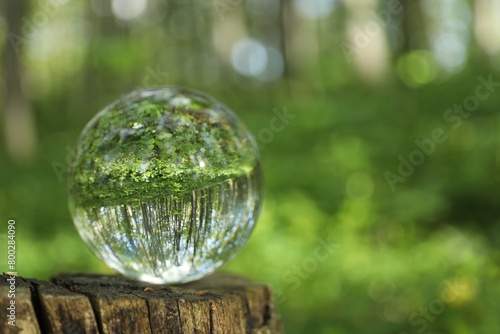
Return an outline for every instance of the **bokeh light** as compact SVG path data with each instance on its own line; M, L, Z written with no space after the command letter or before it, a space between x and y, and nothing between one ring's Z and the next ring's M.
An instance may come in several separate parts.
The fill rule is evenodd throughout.
M240 74L251 77L257 77L265 71L268 63L268 55L266 49L263 44L256 40L248 38L245 38L235 43L231 51L231 58L234 69Z
M148 4L148 0L112 0L112 10L114 15L119 19L124 21L133 20L139 17L144 13L146 9Z
M429 36L431 45L431 49L440 65L446 72L453 73L459 72L465 66L468 56L467 47L470 42L470 25L472 16L469 6L465 0L448 0L437 2L429 0L423 0L422 7L427 15L431 18L429 28Z
M409 86L416 87L429 83L436 77L436 68L433 54L425 50L417 50L404 55L399 59L397 68L400 79Z
M265 82L269 82L274 81L278 79L282 76L284 69L284 62L282 54L276 49L271 47L266 47L267 58L267 62L265 70L258 76L258 80Z
M467 51L465 43L463 39L459 35L452 33L441 33L435 40L433 46L433 50L435 55L437 59L444 69L450 72L458 72L464 65L467 59Z

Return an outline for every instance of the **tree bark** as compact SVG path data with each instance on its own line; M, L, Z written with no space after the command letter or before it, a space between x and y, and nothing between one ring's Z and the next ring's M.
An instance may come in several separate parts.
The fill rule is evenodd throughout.
M271 289L266 285L255 283L243 278L226 274L215 274L198 281L176 286L155 285L134 281L119 275L63 274L57 276L50 282L15 277L16 328L8 324L8 317L2 316L0 327L1 333L113 333L254 333L282 333L283 331L274 303ZM2 275L0 282L0 307L2 315L13 300L8 296L11 286L8 275Z

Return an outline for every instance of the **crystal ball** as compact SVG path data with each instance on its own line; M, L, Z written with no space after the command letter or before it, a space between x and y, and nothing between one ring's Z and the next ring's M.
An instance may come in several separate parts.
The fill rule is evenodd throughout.
M195 280L211 273L232 257L247 241L257 220L262 200L261 170L257 146L252 135L230 109L213 98L197 91L175 87L161 87L137 90L118 99L96 115L85 127L78 139L69 169L68 188L69 207L76 228L93 253L111 268L133 279L160 284L180 283Z

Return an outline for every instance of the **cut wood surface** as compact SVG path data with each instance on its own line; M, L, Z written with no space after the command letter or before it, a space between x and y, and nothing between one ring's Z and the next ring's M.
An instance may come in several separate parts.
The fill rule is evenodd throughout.
M149 284L131 280L119 275L75 274L62 274L53 278L51 282L15 277L15 299L9 297L11 286L10 275L0 275L0 306L2 318L0 325L0 333L124 333L229 333L233 334L248 333L282 333L283 331L274 303L271 289L267 285L256 283L241 277L225 274L216 274L188 284L170 286ZM9 319L5 314L12 300L15 300L15 327L8 323Z

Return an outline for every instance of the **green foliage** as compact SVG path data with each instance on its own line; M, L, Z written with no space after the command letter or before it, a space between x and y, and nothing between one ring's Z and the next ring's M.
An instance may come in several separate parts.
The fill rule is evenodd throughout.
M498 79L499 55L487 55L466 37L480 34L470 26L437 19L435 15L476 14L465 10L437 10L425 19L418 13L399 30L392 23L389 38L369 39L366 48L358 49L348 61L338 47L348 34L342 28L356 26L342 6L331 19L301 21L290 11L300 28L286 31L287 82L264 84L238 76L218 58L227 36L222 22L210 22L215 29L199 29L206 35L178 40L168 32L174 21L132 21L115 24L115 18L93 15L91 7L76 11L86 2L67 2L57 19L66 24L42 28L39 35L48 38L41 42L35 35L27 44L32 53L20 55L29 61L22 81L34 107L39 147L31 165L19 166L6 154L3 144L0 153L0 213L16 219L18 230L18 274L43 279L62 272L79 271L111 272L91 254L73 226L67 207L66 184L59 179L68 171L67 150L95 112L134 86L180 84L210 92L233 108L258 138L261 130L270 127L274 109L285 105L297 118L265 144L262 156L266 192L263 212L249 243L226 268L274 286L287 333L418 333L422 327L409 324L410 315L427 307L440 296L448 280L460 279L465 289L427 324L423 333L499 333L498 302L500 295L500 220L498 211L500 178L500 118L498 112L500 94L494 93L455 130L443 120L443 112L476 92L478 73L491 74ZM198 186L183 176L197 174L207 183L251 168L254 161L226 140L224 128L208 130L200 123L191 129L156 132L134 129L144 140L132 148L133 156L116 149L120 161L112 168L91 153L133 143L94 124L100 132L85 143L87 149L76 152L88 167L77 171L79 200L89 206L98 201L120 202L171 191L187 190ZM442 72L434 58L430 76L411 89L398 80L415 83L424 73L400 70L410 64L404 55L423 55L420 51L401 50L397 45L400 33L412 34L404 46L428 45L428 37L441 25L470 29L460 32L470 60L461 74ZM416 148L415 139L424 140L435 128L443 128L448 138L392 192L384 176L385 171L397 173L400 155L407 159ZM208 131L210 136L224 143L223 153L239 164L201 169L173 148L200 155L191 139ZM394 61L380 84L368 88L354 75L364 68L354 67L362 59L367 70L377 58L369 49L383 39L391 42L395 52L384 49ZM280 24L258 26L260 19L246 18L253 37L268 42L278 40ZM175 122L197 122L194 112L207 108L202 100L184 107ZM137 105L144 122L151 122L165 112L156 103ZM333 240L334 251L322 260L315 258L317 247L324 241ZM131 131L136 121L118 117L115 122ZM214 150L203 153L214 162L219 154ZM58 31L69 32L59 40L50 33ZM58 57L50 57L47 50L59 50ZM116 179L116 184L104 182L100 177ZM484 29L483 44L492 31ZM143 172L140 162L150 162ZM170 2L174 9L185 4ZM451 38L446 28L443 40ZM490 51L494 49L493 38L488 45ZM69 57L63 46L73 50ZM120 111L117 104L110 115Z
M426 332L463 332L490 333L500 327L495 313L500 291L498 284L500 273L498 245L500 234L497 204L500 200L498 192L498 116L494 109L500 104L500 95L491 96L458 130L448 130L449 140L438 146L432 155L392 193L384 178L384 171L397 171L399 155L407 155L415 148L414 139L423 139L436 127L445 127L441 116L449 107L475 90L476 76L465 76L447 83L410 91L396 87L382 91L368 92L362 89L339 90L336 97L313 93L292 104L287 98L269 102L257 92L251 96L243 94L235 108L255 134L268 125L274 107L286 104L297 119L278 134L262 153L266 191L264 209L249 244L225 268L273 285L277 293L278 302L288 333L398 333L402 331L416 333L419 328L409 324L408 317L440 296L446 280L461 279L466 287L463 294L429 324ZM0 212L11 213L18 223L19 263L18 273L44 279L61 272L84 270L110 272L103 263L95 259L76 232L66 207L65 184L60 182L51 166L52 161L65 162L66 150L87 120L83 119L64 134L53 134L48 124L40 143L41 156L31 168L19 169L3 155L1 170ZM336 245L335 251L309 271L300 268L310 265L320 241L329 239ZM167 134L149 137L159 143L169 138ZM42 109L42 115L52 110Z
M254 145L250 138L245 138L246 132L230 112L214 101L187 91L158 91L154 97L148 97L153 90L140 93L136 92L124 97L97 115L85 129L79 139L70 172L70 192L78 204L84 206L103 206L123 204L138 200L147 200L169 195L179 195L244 175L253 170L257 163Z

